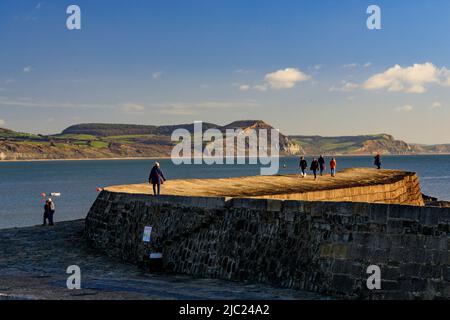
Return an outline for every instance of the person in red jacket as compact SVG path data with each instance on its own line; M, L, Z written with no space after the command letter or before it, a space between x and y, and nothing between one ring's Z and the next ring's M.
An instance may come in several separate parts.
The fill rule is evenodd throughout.
M331 174L332 177L335 177L336 171L336 169L337 163L335 158L332 158L330 162L330 166Z

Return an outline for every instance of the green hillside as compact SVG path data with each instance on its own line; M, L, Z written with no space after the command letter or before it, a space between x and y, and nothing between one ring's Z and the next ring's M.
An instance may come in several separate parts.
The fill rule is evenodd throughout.
M55 159L65 159L147 157L169 157L175 142L170 141L172 132L177 129L185 129L193 134L194 124L188 124L157 126L149 125L109 124L97 124L81 124L70 126L59 134L46 136L22 133L0 128L0 159L6 160ZM293 136L286 136L280 133L280 154L285 155L297 155L301 154L312 155L324 154L329 155L369 155L378 152L385 154L413 154L450 153L450 145L426 145L408 144L387 134L331 137L297 135ZM213 128L224 132L228 129L272 129L270 125L260 120L236 121L224 126L208 123L203 123L203 130Z

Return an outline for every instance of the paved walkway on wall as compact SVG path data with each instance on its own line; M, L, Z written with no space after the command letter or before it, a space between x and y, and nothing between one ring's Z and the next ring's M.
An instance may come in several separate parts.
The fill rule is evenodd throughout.
M394 183L414 174L409 172L394 170L379 170L367 168L356 168L354 169L348 169L338 172L337 177L332 177L328 174L322 177L319 175L316 181L310 173L306 178L302 178L298 175L270 176L261 176L245 177L222 179L198 179L176 180L169 180L162 185L162 193L168 195L191 196L222 197L254 197L272 195L299 193L326 190L368 186ZM108 191L138 194L150 194L153 192L149 184L136 184L132 185L113 186L104 189Z
M191 277L180 275L148 274L143 272L137 267L105 256L87 246L83 238L84 221L60 222L54 227L36 227L0 230L0 300L5 298L32 299L180 299L184 300L199 299L321 299L327 298L316 294L292 290L274 288L262 285L246 284L210 279L195 279ZM66 268L71 265L77 265L81 268L82 278L82 290L68 290L66 286Z

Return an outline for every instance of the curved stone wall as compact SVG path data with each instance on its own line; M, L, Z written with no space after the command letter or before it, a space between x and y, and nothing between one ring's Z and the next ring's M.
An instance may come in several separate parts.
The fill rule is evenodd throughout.
M423 206L424 202L420 186L419 180L416 174L412 173L397 181L384 184L378 184L344 188L333 189L314 191L299 193L293 193L277 195L263 196L258 198L265 198L285 200L323 201L347 202L345 201L356 202L383 203L392 204L399 204Z
M168 180L161 189L164 194L171 195L198 197L259 198L290 200L323 201L341 201L380 203L389 203L424 206L424 202L421 191L418 177L415 173L396 170L379 170L363 168L354 168L340 171L335 178L329 175L321 176L315 181L311 175L303 179L298 175L260 176L219 179L194 179ZM145 184L114 186L106 188L107 191L134 194L152 194L151 185Z
M156 197L103 191L93 205L86 219L86 238L97 248L110 255L138 264L144 263L151 253L162 253L164 270L197 276L266 283L277 286L311 291L348 298L381 299L450 298L450 209L399 205L340 202L315 202L263 199L237 199L165 196ZM381 270L381 290L369 290L365 284L369 276L366 272L369 265L378 265ZM153 230L150 243L144 243L142 239L145 226L152 226Z

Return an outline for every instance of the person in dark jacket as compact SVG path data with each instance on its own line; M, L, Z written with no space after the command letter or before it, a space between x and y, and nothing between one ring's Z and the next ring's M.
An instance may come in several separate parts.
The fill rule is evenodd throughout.
M374 165L378 168L376 169L381 169L381 155L378 153L374 158Z
M301 175L303 179L306 175L306 170L308 166L308 164L304 157L302 156L300 159L300 161L299 166L301 170Z
M314 158L311 164L310 169L312 171L313 171L315 181L317 178L317 171L319 168L319 163L317 159L315 158Z
M323 176L323 174L326 169L325 159L324 159L323 155L320 155L319 159L318 160L319 165L320 175Z
M54 224L53 218L55 211L55 205L50 197L46 202L44 206L44 216L43 223L44 227L47 223L47 219L49 223L49 226L53 226Z
M162 183L166 180L158 162L156 162L151 171L149 175L149 183L153 185L153 189L154 195L159 195L160 193L160 187Z

